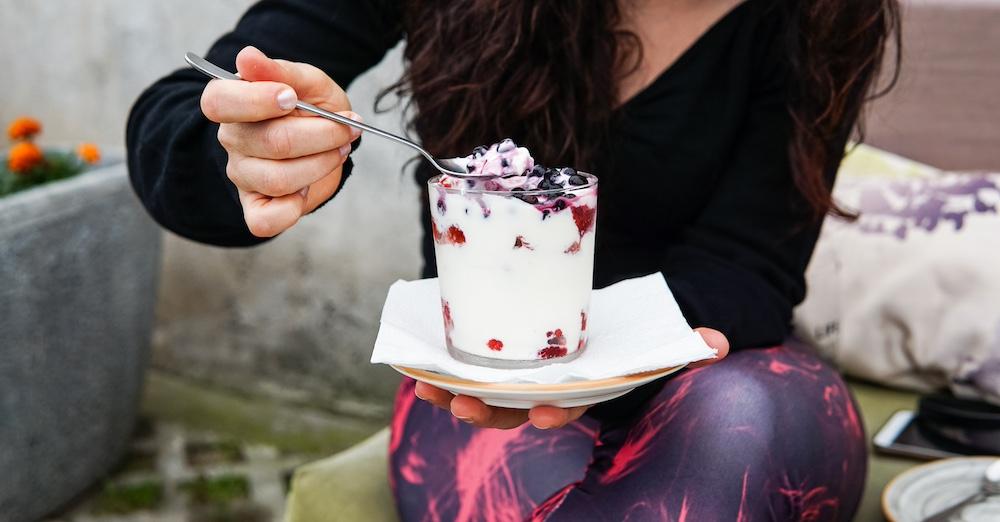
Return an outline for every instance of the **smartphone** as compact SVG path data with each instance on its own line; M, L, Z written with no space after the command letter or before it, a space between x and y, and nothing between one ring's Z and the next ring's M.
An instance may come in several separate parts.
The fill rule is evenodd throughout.
M873 444L878 452L894 455L910 457L926 460L932 460L963 455L942 448L932 442L920 428L916 420L915 412L910 410L902 410L895 412L874 437Z

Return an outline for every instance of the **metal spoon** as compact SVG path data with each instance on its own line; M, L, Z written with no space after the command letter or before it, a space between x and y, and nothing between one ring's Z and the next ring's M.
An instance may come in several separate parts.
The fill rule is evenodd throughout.
M923 522L946 522L950 521L952 517L961 513L966 508L971 505L979 503L991 496L1000 495L1000 458L989 466L986 470L983 477L980 490L971 496L961 502L934 515L923 520Z
M469 173L466 164L460 158L448 159L435 158L419 145L407 139L329 111L320 108L305 102L300 101L295 105L298 109L309 112L342 124L348 125L410 147L414 149L430 161L433 166L445 174L460 178L466 178L479 179L495 177L491 175L477 175ZM243 80L240 77L218 66L191 52L186 52L185 61L194 68L210 77L225 80Z

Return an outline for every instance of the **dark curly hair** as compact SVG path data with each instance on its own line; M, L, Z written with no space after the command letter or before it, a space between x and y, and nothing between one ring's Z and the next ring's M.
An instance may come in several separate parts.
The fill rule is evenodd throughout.
M617 107L619 81L638 67L643 54L637 35L621 29L621 7L617 1L452 0L448 2L410 1L405 5L406 70L401 80L381 93L407 95L416 109L409 125L436 156L464 156L484 138L509 136L530 146L535 156L545 163L569 165L592 172L602 172L600 151L608 145ZM818 219L830 212L847 216L832 200L825 173L842 158L843 151L836 149L846 128L858 120L865 102L873 95L888 42L894 38L897 63L899 56L899 0L801 0L773 3L773 15L785 17L788 56L794 81L788 107L794 127L788 150L795 183Z

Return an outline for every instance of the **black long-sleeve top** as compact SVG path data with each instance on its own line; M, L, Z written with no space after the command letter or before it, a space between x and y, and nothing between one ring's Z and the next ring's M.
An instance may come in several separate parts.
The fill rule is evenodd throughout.
M691 324L722 330L734 349L780 343L788 333L792 309L805 295L803 274L818 235L819 223L810 222L808 208L794 187L788 156L791 121L787 110L789 76L781 17L764 12L765 0L748 0L715 24L662 75L622 107L622 116L614 128L613 172L602 173L596 249L595 285L599 287L636 275L661 271ZM129 168L134 188L156 221L178 234L201 242L226 246L248 246L264 241L248 233L234 187L225 176L226 154L217 141L217 127L200 113L199 98L207 80L191 69L176 71L153 85L140 97L130 116L127 132ZM400 7L394 2L333 0L263 0L251 8L232 31L213 44L207 58L234 71L236 53L246 45L254 45L273 57L315 64L345 88L403 38ZM434 275L433 246L429 232L429 211L423 211L425 275ZM364 165L347 164L344 174L366 175ZM419 166L417 178L426 180L428 165ZM831 184L837 168L831 166L827 181ZM339 197L351 197L349 184Z

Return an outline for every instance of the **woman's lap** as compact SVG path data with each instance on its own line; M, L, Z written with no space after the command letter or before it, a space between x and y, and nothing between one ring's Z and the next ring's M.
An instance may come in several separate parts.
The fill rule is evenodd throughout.
M861 496L866 462L863 432L854 404L839 375L806 350L785 346L736 352L719 364L683 373L667 381L655 397L627 421L599 423L588 416L560 430L545 431L526 426L509 431L476 429L413 397L412 381L403 382L398 396L390 448L390 474L402 519L408 520L849 520Z

